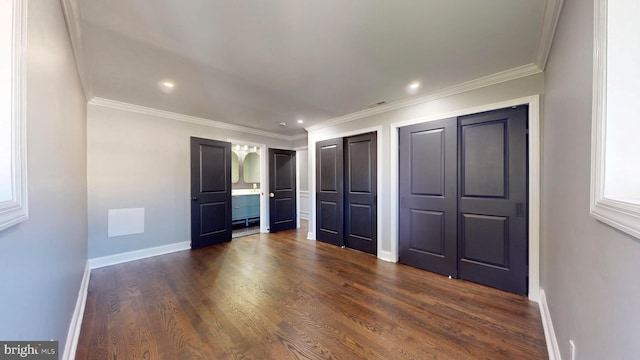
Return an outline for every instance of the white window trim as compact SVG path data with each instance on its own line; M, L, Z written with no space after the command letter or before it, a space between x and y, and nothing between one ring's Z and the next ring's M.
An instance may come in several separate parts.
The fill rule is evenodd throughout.
M26 139L26 79L25 72L27 24L27 0L13 0L13 19L12 24L13 38L11 52L12 59L11 106L11 116L7 118L0 118L0 121L6 121L10 126L12 139L11 144L11 166L12 200L0 202L0 231L28 219L27 194Z
M594 45L593 87L592 132L592 151L590 212L593 217L630 235L640 239L640 206L634 203L611 199L605 197L605 181L606 163L607 95L606 91L607 81L607 18L608 0L595 0Z

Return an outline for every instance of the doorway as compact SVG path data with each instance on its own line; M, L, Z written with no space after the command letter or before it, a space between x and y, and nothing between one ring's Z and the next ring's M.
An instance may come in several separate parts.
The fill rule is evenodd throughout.
M510 108L409 126L400 128L399 190L400 194L399 261L406 264L453 277L458 277L519 294L527 294L528 284L527 161L528 155L527 120L528 106Z
M256 234L260 232L261 220L260 202L261 190L261 164L262 149L258 146L234 142L231 148L231 174L232 196L232 237L234 238Z

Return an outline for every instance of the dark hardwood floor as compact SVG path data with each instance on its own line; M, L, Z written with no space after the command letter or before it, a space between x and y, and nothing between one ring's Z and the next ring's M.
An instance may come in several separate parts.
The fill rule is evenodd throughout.
M93 270L76 358L81 359L547 359L547 354L538 306L525 298L460 280L454 280L403 265L383 262L370 255L305 239L307 229L271 234L259 234L195 251L184 251Z

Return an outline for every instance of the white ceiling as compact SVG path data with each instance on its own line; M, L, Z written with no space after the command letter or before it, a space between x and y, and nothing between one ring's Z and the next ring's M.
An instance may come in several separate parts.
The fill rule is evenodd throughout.
M558 0L302 0L188 0L63 0L85 89L89 98L97 97L229 123L286 135L304 134L303 127L362 110L379 101L393 102L421 95L502 71L533 63L539 66L540 53L549 50L543 42L556 21L548 18L548 3L555 4ZM416 94L407 94L406 87L411 81L420 81L422 85ZM159 84L168 79L176 85L170 92ZM296 119L304 119L304 125L297 124Z

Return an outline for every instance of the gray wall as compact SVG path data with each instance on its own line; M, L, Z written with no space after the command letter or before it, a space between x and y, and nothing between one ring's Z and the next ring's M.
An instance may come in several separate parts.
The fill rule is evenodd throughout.
M265 144L269 147L291 149L290 141L249 134L190 123L101 106L88 104L87 133L88 142L87 157L89 244L89 258L93 258L177 243L190 241L190 168L189 145L191 136L220 140ZM145 208L145 233L107 238L108 209Z
M593 219L589 214L591 111L592 102L593 0L565 0L564 6L546 71L545 82L542 237L542 286L545 291L562 357L569 360L569 339L576 341L576 359L640 359L640 280L640 242Z
M28 1L27 87L28 193L29 219L0 233L0 340L59 340L62 353L87 259L86 179L86 104L79 80L59 1Z

